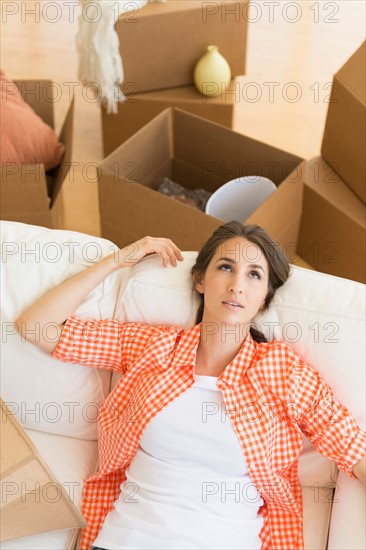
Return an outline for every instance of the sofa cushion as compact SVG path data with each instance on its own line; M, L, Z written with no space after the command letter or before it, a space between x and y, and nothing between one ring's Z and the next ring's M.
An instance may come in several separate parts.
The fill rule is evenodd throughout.
M21 312L47 291L117 248L109 241L75 232L54 230L13 222L1 222L2 260L1 264L2 298L1 302L2 332L1 360L2 398L24 427L35 430L86 439L97 439L96 416L100 405L110 390L110 372L94 369L79 365L71 365L58 361L25 340L14 330L13 322ZM113 317L120 282L125 274L122 269L107 278L90 293L75 313L83 319Z
M365 491L360 483L355 483L344 473L340 472L337 484L337 489L332 509L332 514L330 523L328 548L332 550L342 550L346 549L359 550L364 550L366 547L366 531L365 527L366 507Z
M327 540L332 507L333 489L330 487L323 487L316 485L310 487L302 487L303 505L304 544L305 550L325 550L327 547Z
M178 262L176 267L169 265L163 269L161 259L156 255L149 255L133 267L129 268L120 286L115 313L115 318L124 321L139 321L154 325L162 324L182 326L186 329L194 325L196 312L199 303L196 293L193 289L192 278L189 271L195 260L198 252L192 251L183 252L184 262Z

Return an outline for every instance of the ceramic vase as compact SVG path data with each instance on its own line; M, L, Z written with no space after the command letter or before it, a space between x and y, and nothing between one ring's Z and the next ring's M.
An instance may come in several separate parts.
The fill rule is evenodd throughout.
M206 53L199 59L194 68L194 82L197 89L203 96L214 96L218 95L229 85L231 78L231 70L229 65L225 58L218 52L218 47L214 45L209 45L207 49Z

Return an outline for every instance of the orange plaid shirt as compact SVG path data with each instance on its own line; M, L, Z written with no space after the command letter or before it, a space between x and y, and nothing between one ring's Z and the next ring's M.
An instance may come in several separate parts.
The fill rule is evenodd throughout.
M257 344L250 335L245 338L238 354L218 378L217 385L222 392L227 414L239 439L252 481L265 502L259 512L265 517L261 532L262 550L294 550L303 548L302 507L301 489L298 478L298 462L304 433L322 454L336 462L339 468L353 478L352 468L366 453L366 433L359 428L348 410L338 402L319 374L294 353L286 343L279 341ZM150 326L137 323L125 323L115 320L82 321L71 316L64 327L60 341L52 354L57 359L115 371L124 375L99 410L99 471L84 481L83 514L87 523L80 545L81 550L89 550L120 491L120 484L126 479L125 472L136 452L143 431L153 416L193 385L196 352L200 337L201 323L186 331L177 326Z

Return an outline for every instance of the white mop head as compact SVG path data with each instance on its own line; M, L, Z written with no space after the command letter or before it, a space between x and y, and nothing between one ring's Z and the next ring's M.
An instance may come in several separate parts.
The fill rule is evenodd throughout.
M105 106L108 113L117 113L117 103L124 101L125 97L120 88L124 78L122 59L119 53L119 40L114 25L122 13L139 9L146 4L148 0L80 0L82 12L79 18L79 29L76 37L76 41L79 58L79 67L78 76L83 84L94 83L101 103Z

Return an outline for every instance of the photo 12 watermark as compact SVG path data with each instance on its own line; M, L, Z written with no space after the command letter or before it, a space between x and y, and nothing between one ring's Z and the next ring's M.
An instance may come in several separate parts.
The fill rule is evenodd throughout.
M3 416L2 423L8 422L7 415L15 415L20 422L25 425L30 422L32 425L47 424L57 425L58 424L75 424L81 421L93 424L97 422L99 411L102 404L94 401L82 403L78 401L64 401L60 402L54 401L47 401L43 402L30 400L26 402L24 401L17 402L13 401L6 401L5 403L9 411Z
M83 481L65 481L61 483L56 481L52 481L45 483L29 480L20 482L12 480L12 473L6 479L2 480L1 487L1 504L4 506L15 501L19 502L23 504L30 503L33 505L41 505L45 502L49 504L57 504L66 495L68 499L71 503L78 503L81 499L80 493L82 492Z
M214 422L218 421L223 424L232 423L237 432L243 432L245 428L245 424L258 424L265 420L268 424L284 423L296 424L310 414L314 423L321 425L337 424L342 416L342 407L336 399L329 399L322 400L316 400L313 404L310 411L295 400L275 400L249 401L237 402L233 405L228 405L224 402L220 404L216 402L203 402L201 408L201 422L209 427Z
M273 104L286 103L295 104L301 101L316 103L338 103L339 88L337 84L332 81L326 82L321 82L317 81L306 84L294 81L285 82L275 81L252 81L244 82L241 80L236 80L235 82L228 85L224 82L220 83L207 81L202 83L202 103L208 103L210 95L214 95L218 97L222 103L231 102L235 104L254 104L258 103L269 104Z
M298 23L302 18L306 18L314 23L336 24L340 21L339 17L341 8L341 2L314 2L308 1L304 2L288 1L263 1L259 2L254 0L249 2L222 2L208 1L202 3L202 22L207 23L211 19L219 14L222 23L233 20L237 23L244 21L252 24L261 22L274 23L281 21L292 25Z

